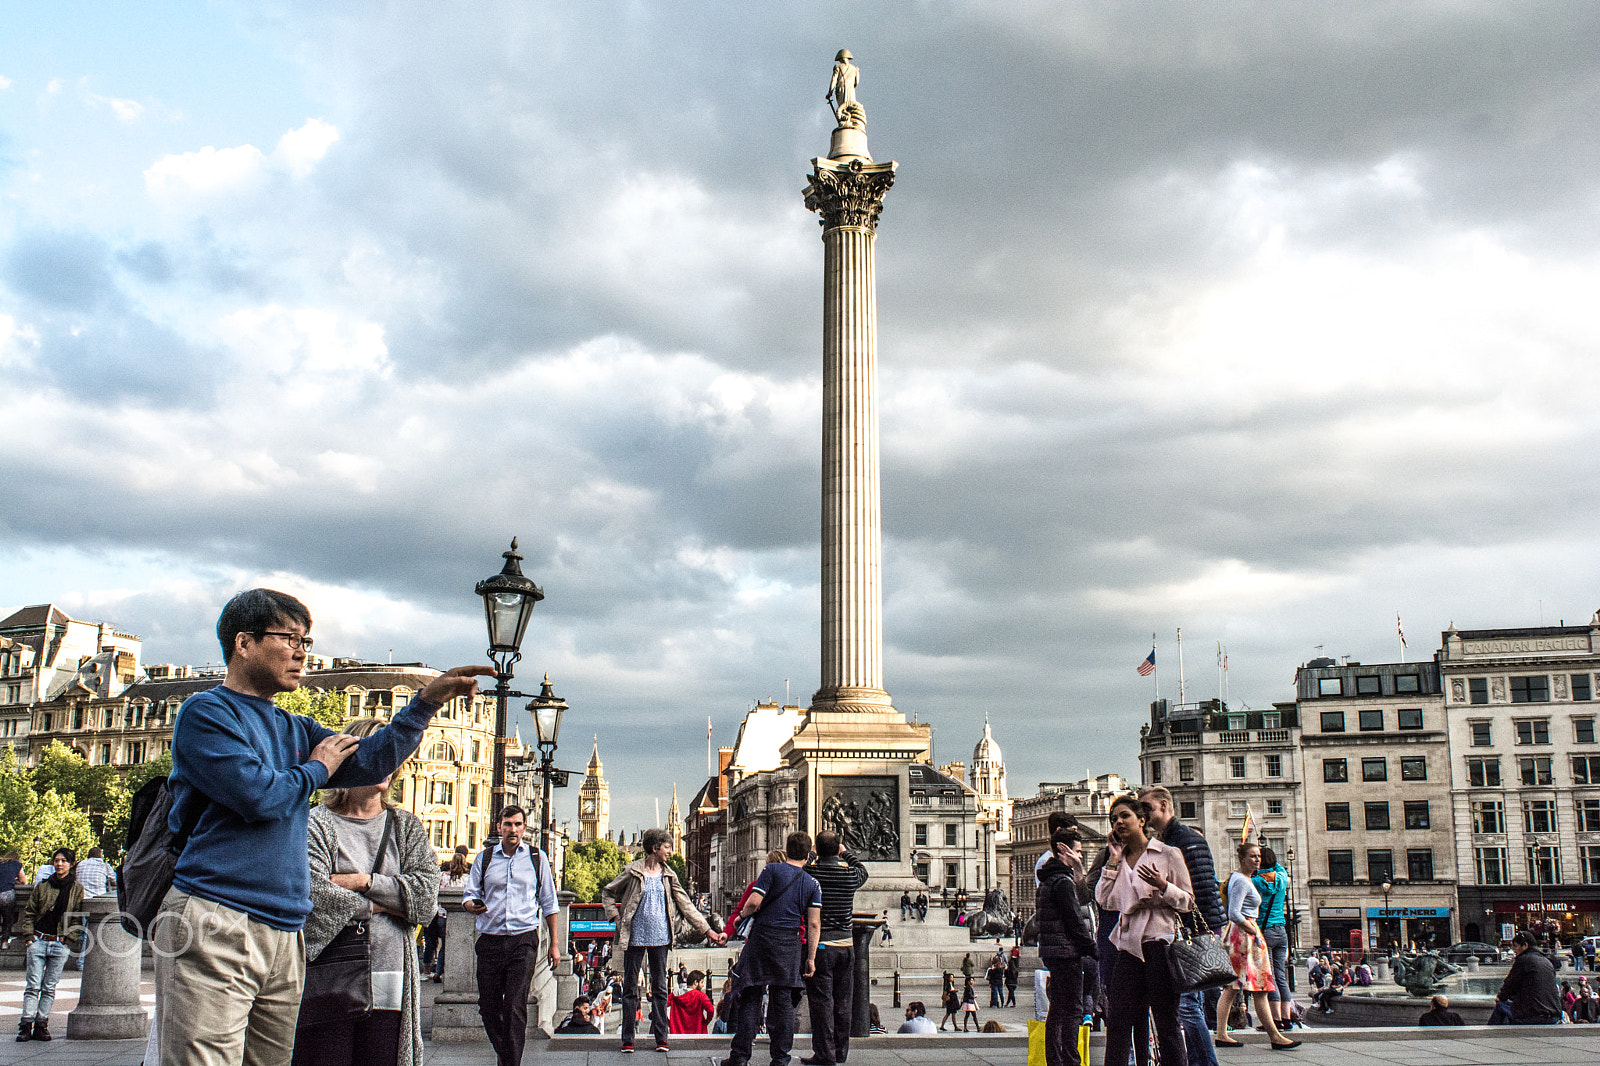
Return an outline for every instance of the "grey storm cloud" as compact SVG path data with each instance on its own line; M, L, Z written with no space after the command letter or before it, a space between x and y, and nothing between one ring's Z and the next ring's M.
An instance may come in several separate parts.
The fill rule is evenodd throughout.
M648 797L693 793L706 714L724 744L751 698L807 698L816 683L820 230L799 195L832 124L821 96L834 49L856 52L875 155L901 164L877 237L885 529L886 682L901 708L936 722L939 757L962 756L990 713L1017 791L1084 771L1134 772L1134 737L1152 689L1132 671L1158 631L1164 688L1173 695L1172 629L1192 640L1190 694L1212 694L1214 643L1229 645L1233 696L1256 705L1287 697L1293 667L1324 642L1369 659L1391 656L1396 608L1421 649L1431 627L1528 623L1544 603L1573 617L1594 599L1595 419L1592 326L1571 306L1594 293L1600 11L1572 5L1448 4L1157 8L1128 5L535 5L463 15L425 3L341 8L290 3L243 9L244 32L292 59L337 141L301 173L260 142L252 178L218 193L168 184L106 226L28 214L0 237L0 361L25 389L0 448L0 546L157 560L147 587L76 590L75 610L144 632L150 659L208 659L213 606L242 580L303 581L333 652L450 664L482 655L472 588L514 533L548 594L531 629L524 672L548 670L573 709L568 735L599 733L621 824L653 819ZM4 130L7 159L31 147Z

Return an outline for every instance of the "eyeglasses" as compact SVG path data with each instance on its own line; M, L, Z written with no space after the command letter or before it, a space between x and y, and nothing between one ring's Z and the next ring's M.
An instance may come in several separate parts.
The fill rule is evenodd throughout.
M259 631L257 636L275 636L283 639L291 648L309 650L314 646L314 640L310 637L288 632L274 631Z

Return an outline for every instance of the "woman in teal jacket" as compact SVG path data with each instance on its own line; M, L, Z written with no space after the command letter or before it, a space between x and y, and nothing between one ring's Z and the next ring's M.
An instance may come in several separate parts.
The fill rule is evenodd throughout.
M1269 951L1276 989L1267 994L1279 1031L1292 1027L1292 997L1288 977L1288 939L1286 923L1289 875L1272 849L1264 846L1262 850L1262 866L1251 878L1261 896L1260 925Z

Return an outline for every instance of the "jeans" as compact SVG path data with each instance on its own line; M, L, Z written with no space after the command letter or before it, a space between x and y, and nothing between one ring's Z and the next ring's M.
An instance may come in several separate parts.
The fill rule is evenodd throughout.
M999 1008L1003 1006L1002 995L1002 986L1000 982L990 981L989 986L991 995L989 1004L990 1008Z
M1108 1011L1104 1063L1119 1066L1128 1060L1135 1023L1148 1011L1153 1021L1161 1048L1162 1066L1186 1066L1185 1037L1178 1020L1179 994L1173 985L1167 962L1167 946L1164 941L1152 940L1142 944L1143 960L1125 951L1118 950L1108 993ZM1207 1033L1206 1046L1211 1044Z
M1283 926L1268 926L1261 930L1270 955L1276 989L1268 992L1269 1002L1290 1002L1292 998L1289 980L1287 928Z
M1513 1017L1510 1002L1502 1000L1497 1002L1488 1021L1488 1025L1544 1025L1557 1024L1560 1019L1560 1015L1541 1017Z
M518 1066L522 1059L526 1038L528 996L534 973L540 936L535 930L505 935L481 934L475 944L479 1011L489 1040L495 1051L499 1066Z
M365 1015L298 1029L292 1066L394 1066L398 1062L401 1028L401 1012L397 1010L375 1010Z
M25 987L21 1016L23 1020L42 1020L47 1022L53 1006L57 984L69 955L69 949L65 943L34 940L26 947L25 974Z
M1051 959L1048 965L1050 975L1048 990L1049 1005L1045 1033L1045 1049L1047 1066L1090 1066L1080 1062L1078 1052L1078 1029L1086 1012L1083 994L1084 969L1079 959Z
M769 1049L772 1066L788 1066L795 1030L795 1012L803 990L797 987L751 985L745 987L738 992L730 1013L734 1026L734 1034L727 1061L736 1066L746 1066L750 1060L756 1036L761 1024L761 1007L763 994L767 993L766 1025L770 1041Z
M805 981L812 1028L813 1057L828 1063L840 1063L847 1059L853 1022L854 954L852 947L823 944L817 952L814 975Z
M1218 1066L1211 1032L1206 1023L1204 1004L1204 992L1187 992L1180 995L1177 1009L1178 1019L1188 1051L1189 1066Z
M621 1036L623 1044L630 1044L634 1041L637 1014L640 1003L638 981L641 967L648 957L650 983L650 1030L657 1043L668 1042L669 1026L667 1012L667 961L668 945L651 946L627 947L624 958L624 976L622 990L623 1016L621 1026Z

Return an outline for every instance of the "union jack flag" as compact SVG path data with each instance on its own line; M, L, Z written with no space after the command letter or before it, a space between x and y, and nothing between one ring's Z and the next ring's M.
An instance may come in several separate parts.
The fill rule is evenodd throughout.
M1155 650L1154 647L1146 658L1137 666L1137 671L1140 676L1150 676L1156 669Z

